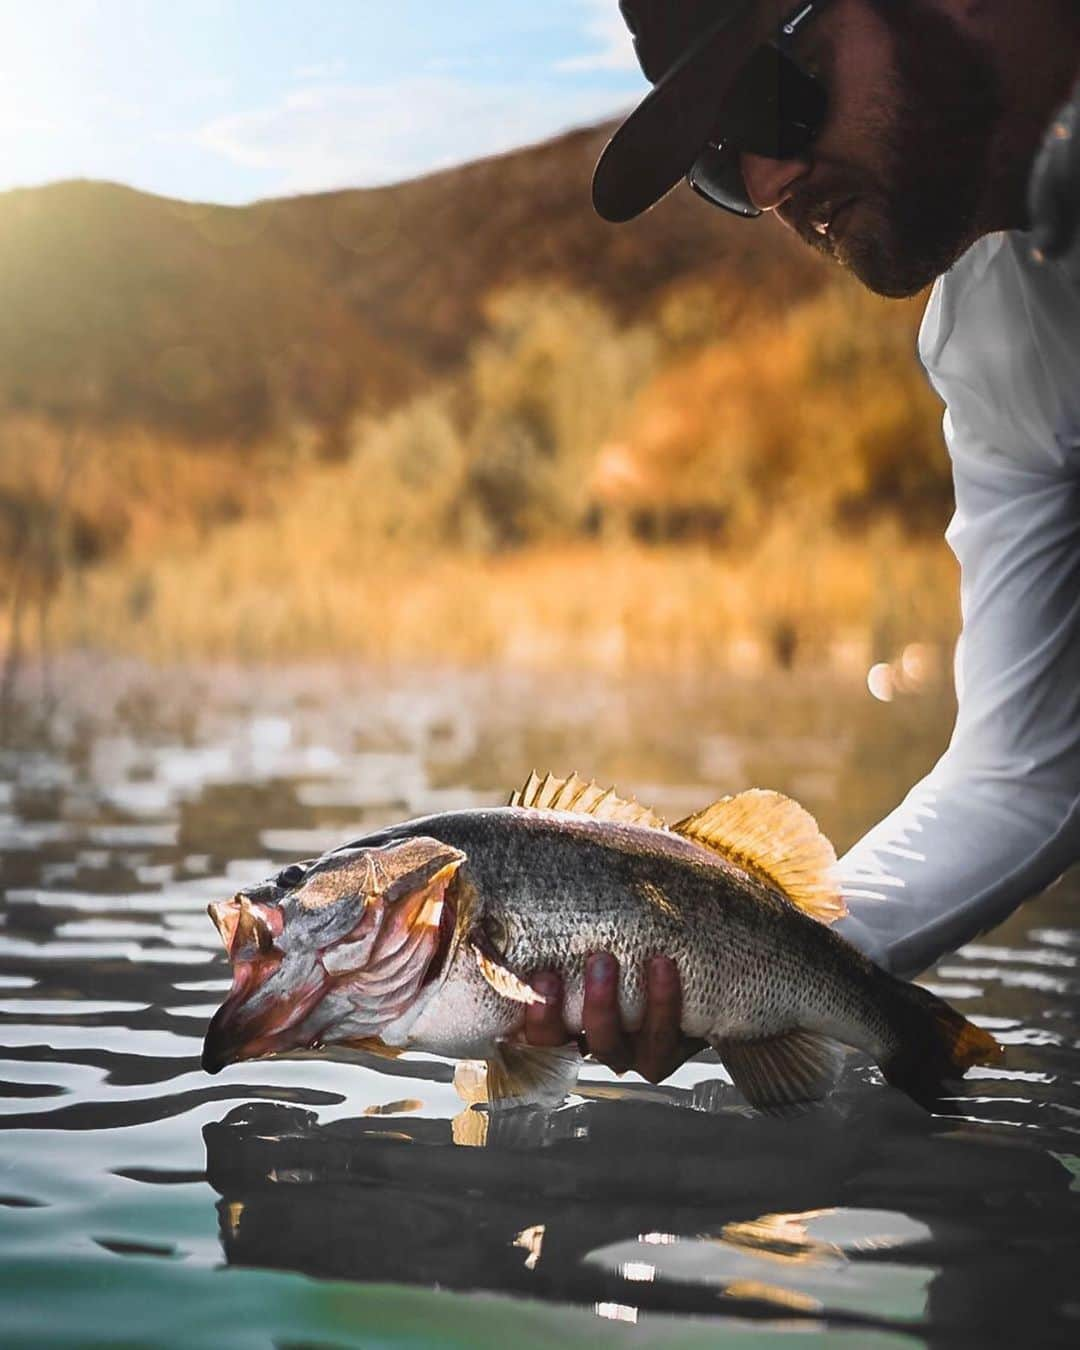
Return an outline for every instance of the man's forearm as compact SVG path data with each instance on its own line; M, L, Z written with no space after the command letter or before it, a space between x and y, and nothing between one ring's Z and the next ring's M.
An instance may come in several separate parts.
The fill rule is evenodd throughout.
M850 915L836 926L841 934L886 968L905 978L917 974L943 955L1004 920L1018 905L1053 883L1080 855L1080 795L1073 798L1024 781L1022 772L1013 780L947 771L948 765L914 789L902 805L859 842L839 863Z

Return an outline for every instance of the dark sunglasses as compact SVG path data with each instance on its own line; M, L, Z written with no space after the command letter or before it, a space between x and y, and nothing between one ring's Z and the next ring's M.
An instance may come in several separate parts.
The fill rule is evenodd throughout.
M725 100L715 140L706 146L686 178L696 193L714 205L749 219L761 214L749 197L741 170L740 155L745 152L773 159L795 159L806 151L824 124L828 104L826 92L817 78L802 68L790 51L809 22L823 10L830 0L807 0L781 24L775 41L755 49Z

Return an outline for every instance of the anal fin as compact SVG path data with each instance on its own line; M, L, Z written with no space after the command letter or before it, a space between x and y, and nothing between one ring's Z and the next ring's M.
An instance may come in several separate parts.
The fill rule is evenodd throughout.
M580 1053L575 1045L552 1047L537 1047L514 1043L501 1043L486 1062L486 1078L481 1085L472 1064L465 1073L461 1065L455 1077L455 1087L464 1099L473 1103L487 1099L490 1104L554 1106L559 1105L575 1085L582 1062Z
M835 1086L847 1052L838 1042L812 1032L797 1028L772 1037L753 1039L723 1039L713 1043L738 1089L756 1109L776 1113L784 1113L823 1100Z

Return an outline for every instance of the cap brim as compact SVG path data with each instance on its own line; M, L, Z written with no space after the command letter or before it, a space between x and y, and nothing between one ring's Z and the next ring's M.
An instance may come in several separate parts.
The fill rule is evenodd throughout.
M615 224L629 221L656 203L684 178L714 133L723 102L750 55L777 31L779 6L767 0L744 0L721 17L664 76L615 133L598 161L593 180L593 204L600 217Z

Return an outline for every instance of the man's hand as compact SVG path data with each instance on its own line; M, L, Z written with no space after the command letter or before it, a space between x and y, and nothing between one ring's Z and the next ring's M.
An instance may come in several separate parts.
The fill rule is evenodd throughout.
M1080 81L1069 101L1056 115L1048 131L1033 170L1029 188L1029 208L1033 233L1033 246L1038 256L1062 260L1070 276L1080 284Z
M659 1083L695 1053L704 1048L707 1043L687 1038L681 1032L681 990L676 963L664 956L652 957L646 964L646 1003L643 1025L633 1034L622 1026L618 1004L619 964L609 953L595 953L586 962L582 1041L584 1050L619 1074L633 1069L650 1082ZM532 1005L526 1010L525 1037L533 1046L557 1046L572 1039L562 1019L562 982L557 974L546 972L534 976L532 986L549 1000L545 1005Z

